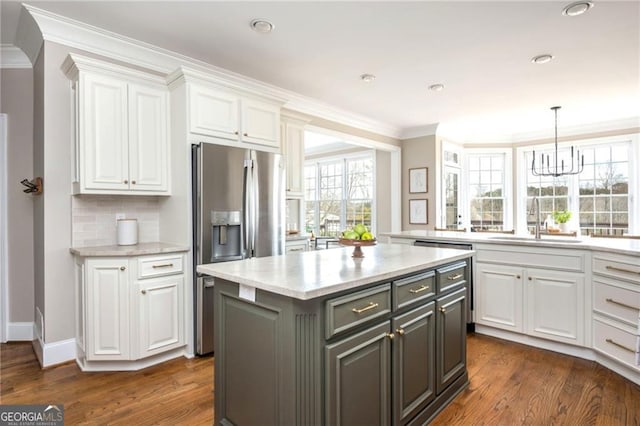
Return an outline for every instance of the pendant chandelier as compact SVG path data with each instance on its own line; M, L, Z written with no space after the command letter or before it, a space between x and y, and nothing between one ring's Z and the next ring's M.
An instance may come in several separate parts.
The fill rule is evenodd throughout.
M559 165L557 126L557 113L561 106L555 106L550 108L555 112L555 155L552 162L549 156L550 155L540 154L540 167L536 168L536 158L535 149L533 152L533 158L531 167L531 171L534 176L549 176L558 177L566 175L573 175L581 173L584 168L584 155L581 155L579 149L577 150L577 154L574 158L574 147L571 145L571 156L570 160L571 164L567 166L566 171L564 158Z

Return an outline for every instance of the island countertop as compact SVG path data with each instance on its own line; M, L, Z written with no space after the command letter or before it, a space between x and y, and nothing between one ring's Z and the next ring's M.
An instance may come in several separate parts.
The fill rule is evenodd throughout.
M363 247L365 258L352 258L353 247L295 253L286 255L248 259L221 263L198 265L197 272L237 283L243 285L302 300L307 300L416 272L472 256L474 252L461 250L419 247L400 244L378 244L377 246Z

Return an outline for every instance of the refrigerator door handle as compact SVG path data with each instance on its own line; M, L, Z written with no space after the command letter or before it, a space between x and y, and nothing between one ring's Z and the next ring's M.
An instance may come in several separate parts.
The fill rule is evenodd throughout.
M252 214L251 210L252 200L252 189L253 185L252 181L253 177L252 170L252 159L245 159L244 168L244 197L243 228L244 244L247 258L251 257L251 253L253 248L252 241Z
M259 162L254 159L255 153L256 152L252 151L252 178L251 195L252 199L251 204L251 232L252 230L251 239L251 257L255 256L255 252L257 245L258 224L259 200L259 185L258 172Z

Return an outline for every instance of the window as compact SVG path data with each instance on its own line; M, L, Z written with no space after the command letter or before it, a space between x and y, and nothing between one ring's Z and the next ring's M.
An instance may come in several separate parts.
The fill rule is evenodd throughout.
M469 205L469 213L471 229L482 230L503 230L504 226L505 206L505 153L495 154L469 154L468 159Z
M527 229L528 233L533 233L535 229L535 222L537 219L532 213L533 199L537 197L539 201L541 220L545 220L546 216L552 216L554 211L559 211L570 210L569 203L569 176L554 177L544 176L534 176L531 169L531 165L533 159L531 151L525 153L526 179L526 199ZM536 162L539 158L539 154L553 158L555 151L542 151L536 150ZM560 150L558 155L563 156L567 152Z
M584 170L579 176L579 217L580 227L583 234L605 234L622 235L629 232L629 162L630 154L628 144L617 144L613 145L591 147L584 149L584 157L585 165Z
M569 210L574 213L572 221L577 229L579 223L581 235L602 234L622 235L630 232L632 220L631 208L630 185L634 178L631 173L632 146L631 142L601 142L599 143L577 143L573 145L584 155L584 169L580 174L557 177L532 176L531 167L531 150L525 152L526 178L526 199L527 227L530 233L535 226L535 217L528 215L533 197L539 197L542 220L555 211ZM559 150L559 156L567 160L571 157L567 148ZM553 151L544 151L545 154L553 155Z
M343 229L362 222L370 229L374 228L373 213L374 173L373 154L366 154L340 159L324 160L307 164L305 170L306 220L305 226L307 233L312 231L321 236L339 236Z

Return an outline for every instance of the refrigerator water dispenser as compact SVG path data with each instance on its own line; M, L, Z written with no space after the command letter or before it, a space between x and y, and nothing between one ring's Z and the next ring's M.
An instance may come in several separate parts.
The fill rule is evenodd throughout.
M211 248L211 262L217 262L243 259L244 255L242 241L242 211L211 211L211 225L212 229Z

